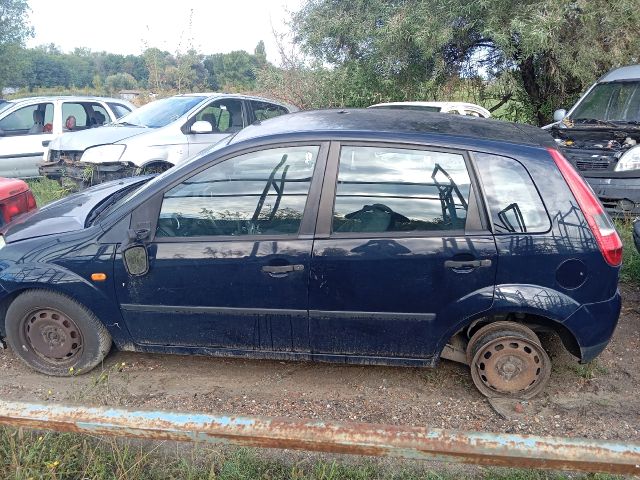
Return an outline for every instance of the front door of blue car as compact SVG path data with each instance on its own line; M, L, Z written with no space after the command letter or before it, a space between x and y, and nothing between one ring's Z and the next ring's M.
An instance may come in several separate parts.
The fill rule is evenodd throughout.
M124 270L121 259L116 259L116 286L122 311L135 342L143 344L227 348L242 350L255 349L270 351L308 350L308 282L313 231L320 187L312 189L314 172L324 167L325 148L319 144L282 146L244 153L215 163L172 186L164 192L155 236L148 245L150 267L145 276L131 277Z
M489 308L493 300L497 256L495 242L480 214L478 189L474 185L470 161L463 151L407 146L352 144L332 144L327 165L314 246L309 289L311 351L320 355L343 355L424 359L433 356L443 338L452 333L458 323Z

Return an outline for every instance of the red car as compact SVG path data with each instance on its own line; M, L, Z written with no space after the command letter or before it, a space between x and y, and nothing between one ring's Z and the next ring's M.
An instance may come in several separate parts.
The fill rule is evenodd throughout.
M19 179L5 178L0 178L0 227L10 222L13 218L20 214L36 209L37 207L35 199L27 183Z

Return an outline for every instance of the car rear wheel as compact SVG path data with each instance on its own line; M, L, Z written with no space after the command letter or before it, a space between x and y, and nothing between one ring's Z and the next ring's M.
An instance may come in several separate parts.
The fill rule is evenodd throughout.
M534 397L543 391L550 379L551 367L551 361L533 331L519 324L510 325L483 331L479 330L470 340L467 353L472 359L470 363L471 373L474 384L482 394L488 397L507 397L525 399Z
M112 342L110 335L104 326L92 312L68 296L48 290L28 290L18 296L8 308L5 320L7 341L14 352L28 365L39 372L56 376L68 376L89 371L101 362L109 350Z

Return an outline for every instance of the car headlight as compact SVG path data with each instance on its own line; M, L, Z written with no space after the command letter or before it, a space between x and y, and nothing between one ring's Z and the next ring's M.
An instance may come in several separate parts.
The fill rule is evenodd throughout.
M640 145L632 148L622 155L615 167L615 171L626 171L640 169Z
M80 161L84 163L107 163L118 162L122 156L125 150L125 145L104 145L88 148L83 154Z

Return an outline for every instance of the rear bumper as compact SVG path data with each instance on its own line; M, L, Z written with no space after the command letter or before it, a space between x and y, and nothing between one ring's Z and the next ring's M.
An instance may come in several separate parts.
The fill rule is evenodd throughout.
M564 325L574 334L580 350L580 359L581 363L588 363L600 354L609 343L617 325L621 309L621 297L618 290L615 295L606 301L584 305L565 320Z
M609 214L613 216L617 216L640 215L640 178L618 178L590 177L585 175L585 178L601 201Z

